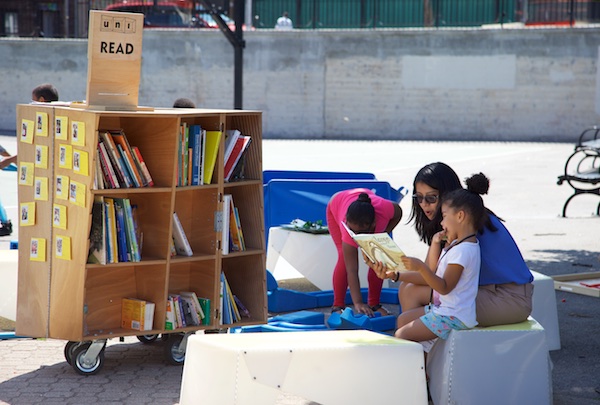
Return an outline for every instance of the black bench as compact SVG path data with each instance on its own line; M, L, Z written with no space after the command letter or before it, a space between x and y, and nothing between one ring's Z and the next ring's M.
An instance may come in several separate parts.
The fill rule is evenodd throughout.
M567 206L575 196L585 194L594 194L600 196L600 127L595 126L590 128L585 129L580 136L573 152L567 160L565 164L564 174L559 176L557 184L560 185L566 181L573 188L574 192L566 201L563 207L562 217L566 217ZM596 210L596 215L600 215L600 202Z

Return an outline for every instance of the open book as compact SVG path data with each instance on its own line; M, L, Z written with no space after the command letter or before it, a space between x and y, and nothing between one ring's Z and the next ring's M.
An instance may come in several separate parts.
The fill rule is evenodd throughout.
M355 234L344 222L340 222L368 258L373 262L381 262L386 266L387 270L399 273L408 271L402 262L400 258L406 255L403 252L387 233L361 234Z

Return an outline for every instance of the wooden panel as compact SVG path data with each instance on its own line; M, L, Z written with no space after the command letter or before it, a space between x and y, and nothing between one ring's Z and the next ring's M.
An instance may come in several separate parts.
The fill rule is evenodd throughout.
M251 319L247 322L260 322L267 317L266 292L266 272L264 269L265 258L263 253L257 255L225 258L223 262L223 271L224 271L233 293L242 301L251 313Z
M54 116L52 108L40 105L33 106L19 105L17 109L17 121L18 127L17 136L18 164L19 168L18 179L18 192L19 204L30 203L35 205L35 213L26 211L30 220L34 217L34 226L22 226L23 212L19 208L19 222L13 225L19 227L19 274L18 278L16 330L19 335L38 337L48 337L48 329L50 305L51 250L52 242L52 201L51 186L53 179L53 138L51 129ZM30 250L32 238L39 238L45 241L45 256L42 261L31 261ZM35 177L45 178L48 184L48 193L47 200L35 200ZM47 164L46 168L36 167L35 163L36 155L36 148L42 148ZM38 136L37 131L37 121L36 117L40 112L45 118L45 124L46 136ZM27 186L22 183L23 168L28 166L28 176L31 182ZM24 122L28 129L30 136L26 137L21 136ZM28 138L30 143L23 141Z
M68 121L64 122L67 139L54 139L54 171L52 191L56 192L56 180L58 176L66 176L71 184L63 184L68 200L60 199L54 194L54 202L65 207L67 212L66 229L52 227L52 240L51 247L52 267L50 309L50 337L75 340L81 336L83 327L85 264L88 256L88 238L91 220L92 195L96 142L97 115L86 111L66 108L55 108L55 116L66 117ZM55 252L57 237L70 238L71 248L71 260L57 258ZM87 155L88 164L86 170L78 172L74 171L73 154L77 151ZM69 199L72 190L70 186L75 184L85 187L81 191L83 207L78 205ZM71 167L60 167L61 151L66 146L71 149ZM77 138L83 145L77 143L74 139L73 125L77 126Z
M215 231L214 214L217 209L217 189L214 187L189 188L179 188L176 194L175 210L181 222L192 248L194 255L215 255L217 246L216 240L217 236Z
M119 108L137 107L141 68L143 24L144 18L143 14L114 12L92 10L89 14L88 55L88 79L86 97L88 104L94 106L107 106Z

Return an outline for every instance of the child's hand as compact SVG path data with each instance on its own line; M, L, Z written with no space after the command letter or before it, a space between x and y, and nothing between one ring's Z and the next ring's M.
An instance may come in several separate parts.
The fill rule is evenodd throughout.
M381 262L377 261L378 262L373 262L363 253L363 258L365 263L374 271L378 278L385 280L386 279L393 279L395 276L395 272L389 271L387 267Z
M432 242L433 243L440 243L443 241L447 241L447 235L446 230L442 230L433 235Z
M403 263L406 268L407 269L411 271L418 271L423 267L425 266L423 262L419 259L413 257L403 256L401 259Z

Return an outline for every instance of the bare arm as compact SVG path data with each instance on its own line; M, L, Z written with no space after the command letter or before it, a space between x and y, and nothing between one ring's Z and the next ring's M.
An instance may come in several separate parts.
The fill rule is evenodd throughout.
M10 156L0 161L0 169L3 169L8 166L12 163L16 163L17 161L17 155L13 155L15 156Z
M385 230L386 233L390 233L397 225L400 221L402 217L403 213L401 208L398 204L394 204L394 216L390 220Z

